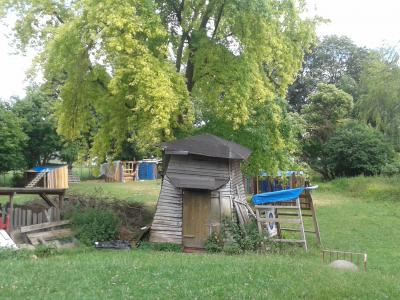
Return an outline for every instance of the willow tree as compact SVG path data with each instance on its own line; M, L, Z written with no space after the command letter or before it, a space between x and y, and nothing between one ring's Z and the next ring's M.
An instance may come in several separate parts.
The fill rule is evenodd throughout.
M31 46L39 47L41 51L36 64L43 69L46 84L60 100L58 111L60 133L73 139L86 132L93 132L93 152L103 158L108 153L118 153L124 141L131 140L142 150L147 150L163 140L171 139L193 127L197 128L207 125L215 129L220 123L227 129L224 135L239 137L234 133L260 122L256 120L262 111L268 110L268 121L258 129L272 133L270 139L259 150L271 148L284 149L284 136L281 132L283 117L278 98L283 96L299 69L304 55L314 38L313 22L300 18L303 2L288 0L106 0L85 0L81 1L59 0L4 0L2 9L3 13L14 12L18 18L14 28L17 45L21 49ZM259 143L249 140L248 147L257 148Z

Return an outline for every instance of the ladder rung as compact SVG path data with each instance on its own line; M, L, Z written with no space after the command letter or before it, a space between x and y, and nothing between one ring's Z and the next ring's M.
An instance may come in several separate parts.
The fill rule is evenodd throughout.
M298 229L286 228L280 228L280 230L285 231L301 232L302 231ZM308 230L304 230L304 232L309 233L317 233L314 231Z
M300 219L291 219L273 218L258 218L257 220L260 222L266 222L270 223L274 222L281 223L291 223L300 224L302 223Z
M270 241L275 242L279 242L294 243L304 243L307 241L303 240L299 240L287 239L270 239Z
M282 213L278 212L278 215L281 216L281 215L286 216L298 216L298 214L292 213ZM303 217L312 217L312 215L308 214L302 214Z
M274 205L256 205L255 208L258 209L299 209L299 206L290 206Z

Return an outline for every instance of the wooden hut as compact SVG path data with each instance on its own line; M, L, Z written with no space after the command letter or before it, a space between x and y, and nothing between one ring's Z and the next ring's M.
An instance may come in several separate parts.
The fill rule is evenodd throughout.
M150 233L150 242L167 242L180 244L188 248L203 248L210 234L214 231L218 231L224 218L232 218L234 211L234 199L246 202L243 178L240 168L240 163L248 158L252 151L242 146L215 136L206 134L192 137L163 144L164 156L164 176L155 214Z
M35 167L25 172L25 177L26 187L29 188L38 187L52 189L66 189L69 187L68 180L68 165L47 165Z

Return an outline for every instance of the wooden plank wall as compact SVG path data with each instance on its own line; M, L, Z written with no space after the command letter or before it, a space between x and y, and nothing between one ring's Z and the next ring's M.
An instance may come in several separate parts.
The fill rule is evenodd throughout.
M167 175L172 173L179 174L220 177L222 178L226 177L227 179L229 176L229 167L228 160L225 159L215 158L200 159L195 156L185 156L173 155L170 159L167 170Z
M151 229L150 236L150 242L166 242L178 244L182 244L182 190L174 187L169 180L165 175L162 185Z
M231 160L231 187L232 195L236 195L236 187L238 187L239 191L240 200L244 202L246 201L246 197L244 183L244 178L240 168L240 161L238 160Z
M39 211L34 211L20 207L14 207L12 216L11 217L11 221L14 229L24 226L32 225L55 221L59 221L57 212L57 208L51 207L45 210L38 212Z
M47 175L47 188L61 188L65 189L69 187L68 180L68 166L62 166L51 170Z

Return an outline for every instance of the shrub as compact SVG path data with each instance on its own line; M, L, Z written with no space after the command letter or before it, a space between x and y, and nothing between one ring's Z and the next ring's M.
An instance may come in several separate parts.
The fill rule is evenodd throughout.
M222 234L217 232L213 232L209 237L206 242L205 247L207 251L213 253L217 253L222 251L224 247L224 239Z
M108 241L116 239L118 235L118 228L120 223L118 218L109 210L103 210L96 208L87 208L84 210L77 210L73 213L72 218L72 224L77 238L84 244L88 245L92 245L96 241Z
M385 165L392 162L394 152L391 146L384 139L381 133L367 125L354 122L349 122L337 130L324 146L322 160L331 177L340 176L374 175L382 172Z
M236 244L238 248L242 251L255 251L259 249L263 240L263 236L260 236L256 222L252 221L242 227L237 223L230 220L226 220L224 226L224 231L227 236L231 236L233 240L232 246Z
M54 247L46 245L40 244L42 245L39 245L35 248L34 253L37 257L48 257L54 255L58 253L58 250Z
M140 248L143 249L148 249L157 251L174 252L182 252L182 248L180 245L171 243L155 243L145 242L141 242L140 244Z
M12 187L24 187L25 183L25 179L23 175L24 174L18 173L14 173L11 179L11 183L10 181Z

